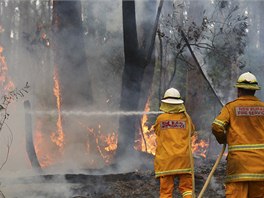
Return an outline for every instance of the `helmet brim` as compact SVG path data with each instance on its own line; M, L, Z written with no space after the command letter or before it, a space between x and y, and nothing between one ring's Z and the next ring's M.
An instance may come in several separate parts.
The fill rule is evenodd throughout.
M236 83L238 84L234 85L234 87L239 88L251 90L259 90L262 88L256 84L244 84Z
M168 99L164 99L160 100L164 103L171 104L183 104L184 102L184 101L180 99L176 99L166 98Z

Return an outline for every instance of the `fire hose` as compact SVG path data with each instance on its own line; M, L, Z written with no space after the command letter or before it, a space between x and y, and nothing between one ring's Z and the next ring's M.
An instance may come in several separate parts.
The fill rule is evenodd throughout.
M226 144L223 144L222 149L211 171L208 176L204 185L198 196L198 198L202 198L203 195L210 182L211 179L218 165L222 158L226 148ZM219 97L218 99L222 106L223 106L223 104L220 100Z
M190 117L186 111L184 111L184 113L187 119L188 125L189 135L188 139L189 137L189 151L190 161L191 167L192 183L192 198L195 198L195 182L194 167L194 162L192 152L192 148L191 133L192 133L191 128L191 121Z
M189 135L189 146L190 158L191 166L192 184L192 197L195 198L195 181L194 166L194 162L192 153L192 149L191 132L191 126L190 117L187 113L186 110L184 113L187 118L188 123ZM226 144L223 144L222 150L221 151L210 173L208 176L204 185L198 196L198 198L202 198L203 195L210 182L211 179L220 161L221 160L226 148Z
M186 36L183 30L181 30L181 34L183 38L186 43L189 50L193 58L197 65L199 70L206 81L211 89L213 93L216 97L221 105L223 106L223 104L216 93L214 89L207 78L202 69L194 53ZM216 161L205 183L200 193L199 194L198 198L201 198L203 194L206 189L207 188L212 176L222 157L226 148L226 144L224 144L222 148L221 152ZM192 170L193 180L193 184L194 182L194 170ZM193 191L193 198L195 197L194 190ZM192 153L190 153L191 158L192 158L192 154ZM194 167L193 163L192 165L192 169ZM191 148L190 146L190 152L191 152ZM191 163L194 160L192 159ZM190 141L191 143L191 138Z
M216 161L206 181L200 193L199 194L198 198L201 198L203 195L206 189L207 188L210 181L216 169L216 168L218 165L223 155L226 148L226 144L223 144L223 146L221 152Z

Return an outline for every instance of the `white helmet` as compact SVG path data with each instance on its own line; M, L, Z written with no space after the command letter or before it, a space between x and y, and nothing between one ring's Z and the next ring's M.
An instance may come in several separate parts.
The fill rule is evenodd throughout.
M161 101L164 103L173 104L183 104L184 102L181 98L180 94L178 90L174 88L170 88L168 89L167 89L164 95L164 96Z
M256 77L251 73L250 72L246 72L246 73L241 74L238 79L236 84L235 87L240 88L254 90L258 90L262 88L258 85L258 83Z

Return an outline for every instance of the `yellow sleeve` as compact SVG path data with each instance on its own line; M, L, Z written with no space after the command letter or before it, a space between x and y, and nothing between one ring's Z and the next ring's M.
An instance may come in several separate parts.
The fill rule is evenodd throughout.
M224 106L221 111L219 115L215 118L212 124L212 132L216 138L219 143L221 144L225 144L226 142L226 131L229 125L230 119L230 115L228 110L226 106Z

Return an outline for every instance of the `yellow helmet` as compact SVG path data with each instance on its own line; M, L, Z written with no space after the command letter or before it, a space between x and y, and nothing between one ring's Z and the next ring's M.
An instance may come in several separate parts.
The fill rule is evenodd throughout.
M260 90L261 88L258 84L256 77L251 73L250 72L246 72L246 73L241 74L238 79L236 84L235 87L240 88L254 90Z
M181 98L180 93L177 89L173 88L168 88L170 89L167 89L164 95L164 96L161 101L165 103L172 104L183 104L184 102Z

